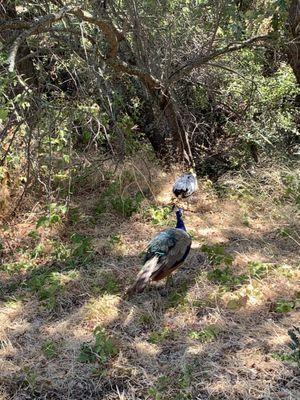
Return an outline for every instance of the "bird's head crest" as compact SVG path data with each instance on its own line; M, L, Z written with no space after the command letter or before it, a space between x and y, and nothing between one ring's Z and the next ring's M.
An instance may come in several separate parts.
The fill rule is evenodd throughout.
M194 175L192 176L196 176L196 174L194 168L192 168L192 167L188 169L188 173Z
M175 205L173 205L173 210L176 214L177 217L182 217L183 215L183 209L179 207L178 207Z

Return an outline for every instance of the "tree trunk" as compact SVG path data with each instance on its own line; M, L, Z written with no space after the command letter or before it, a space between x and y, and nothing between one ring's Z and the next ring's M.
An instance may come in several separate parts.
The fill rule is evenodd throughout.
M16 68L18 72L23 78L28 86L32 85L37 83L37 79L35 73L35 69L32 60L32 58L28 57L30 55L30 50L26 42L23 43L25 44L21 44L18 52L17 59ZM0 11L0 19L7 22L11 20L17 20L18 16L17 12L12 2L7 1L1 4ZM2 31L4 32L0 32L0 40L3 44L5 49L8 51L15 37L15 31L7 30ZM27 57L26 59L23 58Z
M298 85L300 85L300 44L299 40L300 32L300 0L292 0L289 10L289 14L287 24L291 40L287 48L287 51L290 65L295 75Z
M38 81L33 62L30 56L30 49L25 40L25 42L20 45L16 60L16 69L19 75L28 87L38 87ZM0 19L7 22L18 19L18 14L12 2L7 1L0 5ZM13 41L16 38L14 30L5 30L0 33L0 41L6 51L9 51ZM26 119L30 128L33 129L37 121L37 107L35 102L31 100L30 108L26 114ZM24 85L19 84L11 89L7 93L8 97L12 98L24 91ZM14 122L14 118L12 118L12 125Z
M189 141L187 134L184 129L180 116L177 110L176 111L176 106L169 91L166 90L161 93L158 104L161 111L164 115L167 123L170 130L171 136L174 140L172 144L173 151L172 155L175 160L183 163L190 167L194 167L193 157L192 156Z

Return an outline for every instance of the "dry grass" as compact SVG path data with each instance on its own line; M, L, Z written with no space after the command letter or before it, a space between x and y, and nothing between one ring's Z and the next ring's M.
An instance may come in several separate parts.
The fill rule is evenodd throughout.
M200 182L200 189L185 213L186 226L193 236L192 252L186 264L175 274L174 285L166 294L161 283L127 301L121 296L140 268L140 255L151 237L171 222L170 218L155 226L147 210L150 204L167 205L171 199L171 188L177 170L166 174L158 173L156 167L148 168L142 163L132 167L135 183L146 194L141 210L126 219L109 208L102 214L94 213L103 189L93 175L73 201L72 207L77 210L75 219L64 217L62 223L36 230L35 225L41 214L39 207L15 220L9 228L2 231L4 250L0 276L1 282L0 339L1 399L156 399L273 399L300 399L300 374L296 363L277 355L289 354L287 330L294 325L300 325L299 314L300 245L299 222L296 205L286 195L279 171L257 170L255 176L225 177L220 183L221 198L209 181ZM229 284L212 279L210 274L218 268L224 272L224 264L214 265L200 249L203 244L211 245L220 244L234 259L228 279L238 278ZM96 351L93 330L98 326L105 328L105 336L116 352L106 351L107 359L84 363L78 360L85 342ZM256 261L263 271L257 275L249 274L249 262ZM74 232L83 236L89 241L71 239ZM286 311L279 307L283 304L292 304ZM125 192L134 189L132 184L124 188Z

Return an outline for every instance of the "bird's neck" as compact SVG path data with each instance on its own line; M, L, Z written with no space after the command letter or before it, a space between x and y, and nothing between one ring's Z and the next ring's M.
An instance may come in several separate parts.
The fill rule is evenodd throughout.
M176 228L179 229L186 231L186 229L183 221L180 216L177 216L177 221Z

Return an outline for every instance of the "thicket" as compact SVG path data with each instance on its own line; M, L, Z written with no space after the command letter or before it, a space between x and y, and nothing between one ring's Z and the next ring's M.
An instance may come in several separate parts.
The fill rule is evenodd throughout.
M91 171L101 167L102 162L110 158L121 162L139 152L151 159L159 159L163 166L182 162L187 166L195 167L199 174L215 179L225 171L248 166L271 155L287 160L293 160L299 153L299 121L300 46L299 42L300 2L280 0L212 1L207 0L165 1L74 1L47 0L43 1L4 1L0 10L0 57L1 61L0 92L1 153L0 164L1 205L3 209L10 203L10 212L15 211L28 192L47 196L50 203L69 199ZM107 191L102 195L105 204L105 193L119 190L118 183L111 182L113 175L102 177ZM136 198L134 204L117 204L121 211L129 215L141 198Z

